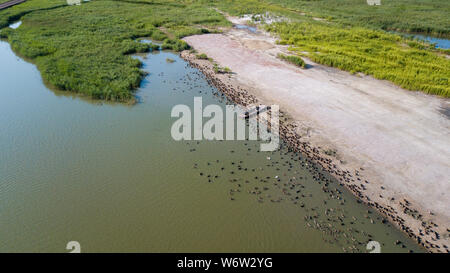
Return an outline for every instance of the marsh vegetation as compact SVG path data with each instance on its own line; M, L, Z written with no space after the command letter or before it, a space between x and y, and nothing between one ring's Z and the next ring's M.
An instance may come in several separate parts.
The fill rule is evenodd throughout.
M133 92L139 85L144 74L140 68L141 62L131 57L130 54L157 50L160 46L136 42L138 37L150 37L154 40L162 41L161 48L179 51L190 48L181 38L187 35L205 33L205 27L225 26L229 24L222 15L199 4L186 5L175 1L132 2L97 0L77 6L60 6L62 1L32 0L2 12L0 26L4 27L20 17L24 24L16 30L5 28L1 31L1 36L8 39L14 51L33 61L41 72L44 80L58 89L78 92L93 98L120 101L130 101L134 99Z
M437 54L431 46L417 41L405 40L399 36L379 31L360 28L339 28L325 24L291 23L276 23L266 27L270 31L276 33L280 36L279 43L290 45L293 52L308 52L307 56L315 62L338 68L353 73L359 72L373 76L378 79L388 80L408 90L417 90L450 98L450 61L446 58Z
M261 2L250 0L242 1L227 0L216 3L217 7L235 16L269 12L286 18L285 22L275 22L265 25L266 29L279 37L279 43L291 46L291 50L299 55L308 57L315 62L334 67L353 73L363 73L384 80L388 80L407 90L420 91L445 97L450 97L450 61L448 57L448 50L437 49L431 44L426 42L403 37L383 30L389 28L373 25L369 26L361 20L351 18L352 24L330 17L325 20L318 20L310 14L294 9L296 3L306 5L310 8L332 2L339 5L331 0L313 1L296 1L284 0L274 1L270 0ZM433 19L428 20L427 8L418 12L415 5L406 5L406 3L418 3L414 0L404 0L404 13L417 12L423 20L422 24L432 24L436 26L435 30L431 30L427 32L445 33L444 29L450 28L448 16L443 12L448 9L448 4L438 1L433 4L426 0L423 6L434 8ZM349 17L364 14L356 12L357 7L372 12L373 8L378 7L369 6L364 1L364 8L359 5L353 6L353 12L350 3L354 0L343 0ZM405 25L409 19L397 16L397 21ZM390 14L399 14L398 10L391 8L391 12L386 14L385 19L389 18ZM341 9L339 14L343 15L345 10ZM322 17L327 13L325 8ZM437 27L442 28L438 32Z
M298 56L289 55L279 54L278 53L277 57L282 60L286 61L295 65L299 67L305 68L306 65L302 58Z
M307 0L266 0L267 2L285 7L291 10L305 13L309 16L319 17L348 26L358 26L373 29L391 30L414 33L418 32L433 35L450 37L450 2L447 0L381 0L381 5L377 6L372 6L368 5L366 0L317 0L313 1Z
M0 11L0 36L7 39L17 53L33 61L38 67L45 81L59 89L78 92L93 98L120 101L134 101L133 92L139 85L144 74L140 68L140 61L133 58L129 54L161 49L178 51L189 49L189 45L180 39L186 36L219 31L219 27L232 26L218 10L234 15L269 13L286 18L288 22L279 22L268 25L266 29L280 37L280 43L290 45L293 52L305 56L317 62L354 73L365 73L379 79L389 80L404 88L449 97L450 62L447 49L436 49L428 43L402 37L384 30L417 31L440 35L448 35L450 27L448 15L449 4L444 0L423 0L419 6L418 0L384 1L381 7L368 6L365 1L347 0L294 1L290 0L226 0L222 1L200 0L167 1L151 0L130 1L120 0L96 0L77 6L67 6L64 0L30 0L22 4ZM149 37L153 40L161 41L161 45L143 44L136 40L141 37ZM19 19L24 22L19 28L14 30L6 27ZM288 57L288 61L293 61L297 65L303 66L301 57ZM316 20L315 15L326 20ZM406 16L398 16L400 10Z

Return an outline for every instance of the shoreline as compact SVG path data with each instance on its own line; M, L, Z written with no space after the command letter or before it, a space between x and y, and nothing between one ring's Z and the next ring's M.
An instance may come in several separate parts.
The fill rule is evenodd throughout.
M372 208L376 209L379 213L416 242L430 252L445 252L450 253L445 242L436 230L436 225L433 220L421 221L418 225L418 220L413 218L408 214L414 214L418 212L414 205L406 198L399 201L399 204L402 209L396 209L391 206L372 200L370 196L364 192L364 185L359 186L356 184L363 181L369 185L369 179L362 174L363 168L351 170L341 168L339 160L331 156L324 153L321 147L316 147L308 141L303 141L302 136L298 134L295 122L290 116L282 111L280 111L280 136L292 149L303 154L309 159L322 168L326 172L333 176L340 184L346 188L361 202ZM210 84L216 87L232 101L243 106L258 103L259 99L254 94L256 93L251 86L244 86L235 77L228 74L224 74L216 73L212 63L208 60L198 59L195 54L188 51L183 51L179 55L192 66L200 70L205 76ZM427 232L424 233L415 231L419 225ZM439 239L436 241L433 235Z

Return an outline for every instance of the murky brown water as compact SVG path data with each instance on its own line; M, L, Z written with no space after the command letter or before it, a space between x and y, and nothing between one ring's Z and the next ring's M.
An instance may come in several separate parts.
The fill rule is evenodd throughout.
M292 153L285 148L272 153L258 152L260 143L253 141L203 141L175 142L170 135L170 128L174 119L170 119L170 111L175 104L193 105L193 96L202 96L204 105L212 103L224 106L226 102L212 94L216 92L196 69L191 68L175 54L168 52L148 55L143 68L150 73L137 93L141 103L134 106L101 103L50 90L44 85L35 66L22 60L12 52L8 43L0 41L0 251L64 252L68 241L79 241L83 252L173 252L317 252L366 251L366 243L370 240L381 242L381 252L422 251L400 232L387 224L382 224L379 215L358 203L354 198L330 178L320 173L300 155ZM175 59L174 63L166 63L166 58Z

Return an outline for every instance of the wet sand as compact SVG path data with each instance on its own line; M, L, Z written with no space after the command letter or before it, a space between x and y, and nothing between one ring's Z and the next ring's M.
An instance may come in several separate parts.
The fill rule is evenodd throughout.
M260 31L253 33L244 29L232 29L222 34L211 34L186 37L186 41L200 53L205 53L220 65L228 67L234 72L230 75L214 73L212 62L197 59L194 54L184 51L182 57L203 71L213 83L236 102L244 105L249 103L278 104L285 115L286 120L282 119L281 134L294 148L305 153L336 177L362 201L382 212L388 219L431 252L449 252L450 200L448 196L450 189L450 118L445 114L450 107L450 100L404 90L388 82L361 75L354 75L307 61L309 69L300 69L279 60L275 57L278 52L287 52L286 47L276 45L274 38Z

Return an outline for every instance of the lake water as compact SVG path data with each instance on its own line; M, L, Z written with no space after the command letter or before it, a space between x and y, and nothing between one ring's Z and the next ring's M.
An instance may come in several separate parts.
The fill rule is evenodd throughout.
M36 67L15 55L6 41L0 42L0 252L66 252L67 241L79 241L82 252L330 252L353 251L366 252L366 244L370 239L380 242L382 252L424 251L402 233L388 224L383 224L379 215L356 201L354 197L328 176L319 172L300 155L288 151L285 147L273 153L259 152L259 141L201 141L177 142L171 139L170 129L174 119L170 118L171 108L177 104L193 105L193 96L202 96L204 105L213 103L224 106L226 102L196 69L190 67L176 54L169 52L159 52L140 57L144 64L143 69L149 73L136 94L140 103L132 106L94 101L68 93L52 91L44 85ZM174 63L166 62L167 58L174 59Z

